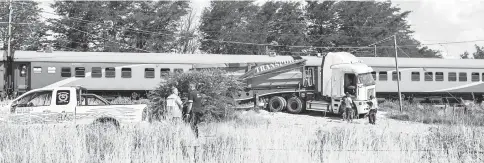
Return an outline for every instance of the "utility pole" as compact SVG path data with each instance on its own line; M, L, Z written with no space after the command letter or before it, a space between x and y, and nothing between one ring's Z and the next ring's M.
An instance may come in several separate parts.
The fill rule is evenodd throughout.
M8 38L7 57L6 69L7 77L7 81L5 82L6 88L6 92L9 98L10 97L12 96L13 88L13 58L11 54L11 32L12 15L13 11L12 6L12 0L9 0L9 12L8 31Z
M397 87L398 91L399 101L400 112L402 112L403 111L402 106L402 102L400 88L400 73L398 67L398 54L396 38L396 33L394 36L395 53L395 62L396 66L397 80Z

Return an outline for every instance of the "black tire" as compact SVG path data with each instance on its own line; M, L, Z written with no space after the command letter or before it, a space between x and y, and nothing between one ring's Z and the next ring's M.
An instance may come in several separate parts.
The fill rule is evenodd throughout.
M120 125L118 121L115 119L111 117L103 117L96 119L93 123L93 125L98 127L101 126L105 128L110 128L112 127L116 129L116 130L120 129Z
M304 103L302 101L299 97L291 97L291 98L287 100L287 110L288 112L293 114L297 114L303 111L304 107Z
M283 109L282 110L286 109L287 107L287 101L284 97L280 97L279 95L279 97L283 105Z
M285 102L278 97L280 96L275 96L273 97L269 100L268 107L271 112L279 112L283 110L285 104L282 102Z

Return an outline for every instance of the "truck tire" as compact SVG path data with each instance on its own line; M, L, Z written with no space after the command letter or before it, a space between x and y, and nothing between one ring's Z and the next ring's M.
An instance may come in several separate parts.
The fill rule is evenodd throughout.
M280 97L279 95L279 97L281 100L283 105L282 110L286 109L287 105L287 101L284 97Z
M93 123L93 125L97 126L101 126L105 128L108 128L113 127L117 130L120 129L120 125L118 121L115 119L111 117L103 117L96 119Z
M268 106L270 111L273 112L277 112L282 111L284 107L284 103L282 102L285 102L278 97L280 96L276 96L272 97L269 101Z
M293 114L297 114L301 112L302 112L304 105L302 101L299 97L291 97L291 98L287 100L287 110L288 112Z

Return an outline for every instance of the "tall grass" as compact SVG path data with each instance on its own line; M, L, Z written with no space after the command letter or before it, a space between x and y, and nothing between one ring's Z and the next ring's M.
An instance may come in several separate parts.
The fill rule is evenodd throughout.
M124 126L119 130L103 130L99 128L82 126L48 126L44 125L32 126L0 125L0 162L369 162L482 162L484 143L480 138L484 137L484 131L473 127L460 126L436 128L424 133L417 132L404 134L399 132L390 132L383 128L371 125L356 126L352 125L342 125L336 128L321 128L314 130L312 126L283 126L250 111L238 113L235 119L225 122L205 124L201 124L201 137L197 142L188 125L174 125L165 121L148 124L143 123Z
M474 105L469 107L467 112L464 112L464 109L458 108L449 107L445 109L441 109L432 107L428 105L423 105L411 104L407 102L403 103L402 112L400 112L398 103L392 102L384 102L378 106L388 112L388 117L393 119L409 121L419 122L427 124L444 124L455 125L457 124L473 126L484 126L484 111L480 106Z

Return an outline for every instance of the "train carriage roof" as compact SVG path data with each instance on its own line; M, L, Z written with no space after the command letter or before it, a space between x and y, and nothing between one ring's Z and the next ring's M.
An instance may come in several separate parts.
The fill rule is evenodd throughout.
M398 58L398 67L417 68L474 68L484 68L484 60L478 59L451 59L429 58ZM375 67L395 67L395 57L359 57L364 63L370 66Z
M72 62L85 63L94 62L117 63L129 63L152 64L168 63L177 64L219 64L242 63L268 63L288 61L295 60L290 56L278 56L272 57L268 55L240 55L208 54L181 54L159 53L135 53L113 52L78 52L56 51L49 53L30 51L16 51L14 55L14 60L22 62Z

